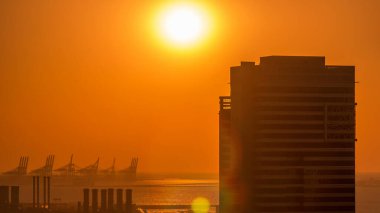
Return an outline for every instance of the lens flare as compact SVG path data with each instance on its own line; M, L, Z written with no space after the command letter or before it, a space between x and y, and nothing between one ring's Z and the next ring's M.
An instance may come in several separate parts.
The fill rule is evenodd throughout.
M209 199L207 199L203 197L198 197L194 199L192 203L192 211L195 213L208 213L208 212L210 208L210 204L208 200Z

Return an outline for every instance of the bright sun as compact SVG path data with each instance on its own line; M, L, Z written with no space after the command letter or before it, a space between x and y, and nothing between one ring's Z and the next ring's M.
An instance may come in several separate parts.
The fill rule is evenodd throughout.
M194 43L200 39L206 34L207 28L207 20L205 15L201 9L193 5L183 4L177 4L179 5L174 5L165 9L162 14L159 21L159 28L163 37L171 42L173 42L178 45L189 45Z

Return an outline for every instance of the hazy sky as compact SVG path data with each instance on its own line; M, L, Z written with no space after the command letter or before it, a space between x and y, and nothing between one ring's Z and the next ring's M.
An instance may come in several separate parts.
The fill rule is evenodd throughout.
M211 38L192 48L179 50L159 41L152 25L156 11L165 1L160 1L48 0L33 1L27 0L0 0L0 172L16 166L20 155L31 156L30 164L32 168L42 165L46 156L51 153L56 155L56 166L66 163L72 153L78 165L83 166L101 158L101 167L108 167L116 156L118 168L127 167L132 156L140 157L140 172L218 172L218 96L229 94L229 67L237 65L243 60L258 61L260 56L275 55L325 55L328 64L347 65L357 65L357 139L357 168L359 172L380 171L379 139L380 99L380 0L294 0L202 1L215 23Z

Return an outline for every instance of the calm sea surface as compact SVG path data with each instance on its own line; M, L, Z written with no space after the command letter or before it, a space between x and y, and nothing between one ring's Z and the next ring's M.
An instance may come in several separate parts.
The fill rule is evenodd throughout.
M133 186L119 186L114 188L129 188L133 189L133 202L140 205L156 204L167 205L179 204L188 205L197 197L203 197L208 199L212 205L218 204L219 197L218 194L218 180L212 179L164 179L154 179L137 181ZM361 174L357 176L356 198L357 206L357 213L380 213L380 174ZM52 200L56 203L70 203L74 204L82 200L82 187L54 187L52 190ZM20 196L21 202L31 203L32 187L22 187L20 190ZM95 188L103 188L102 186L98 186Z
M112 188L133 189L133 203L140 205L190 205L195 198L202 197L208 199L211 205L217 205L219 200L218 193L218 180L212 179L175 179L172 178L168 179L159 179L141 180L137 181L132 185L124 185L112 187ZM59 205L67 205L75 208L78 201L83 201L83 187L63 187L52 187L51 194L52 203ZM20 189L20 201L23 203L32 203L32 190L31 186L22 186ZM102 186L89 187L92 188L96 188L100 189L109 187ZM41 198L40 203L42 203L42 188L40 194Z

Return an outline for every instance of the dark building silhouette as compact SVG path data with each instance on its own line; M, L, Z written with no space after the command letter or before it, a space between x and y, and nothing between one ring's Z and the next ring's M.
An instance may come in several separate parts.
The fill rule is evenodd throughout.
M355 70L355 66L325 66L325 57L270 56L261 58L261 64L256 66L254 62L242 62L240 66L231 68L230 74L231 82L231 97L220 97L219 129L220 135L220 212L248 212L253 213L288 212L304 212L355 213Z
M236 174L237 168L236 170L237 159L231 159L237 157L237 153L233 151L238 147L234 147L238 144L232 144L231 135L231 98L228 96L220 96L219 99L220 110L219 111L219 188L220 208L221 212L235 212L232 210L236 210L236 206L233 207L233 204L237 202L232 200L238 197L235 194L237 185Z

